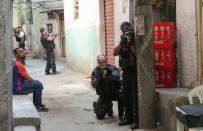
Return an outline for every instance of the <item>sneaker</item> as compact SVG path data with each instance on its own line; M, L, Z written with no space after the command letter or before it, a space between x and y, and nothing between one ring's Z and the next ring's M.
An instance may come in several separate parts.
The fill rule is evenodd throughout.
M47 108L44 106L36 106L37 111L40 112L48 112L49 110L49 108Z

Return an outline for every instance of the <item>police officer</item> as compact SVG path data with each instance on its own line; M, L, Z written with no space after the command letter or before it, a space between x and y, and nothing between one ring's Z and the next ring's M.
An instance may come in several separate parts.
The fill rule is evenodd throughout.
M119 66L121 67L122 71L123 86L124 94L124 95L125 115L123 120L119 122L119 126L127 125L128 124L132 124L131 128L133 129L137 129L139 124L138 109L138 97L137 78L137 71L136 56L135 39L135 35L132 27L130 23L128 22L123 22L120 27L122 33L120 42L118 46L114 48L114 56L120 55L119 56Z
M16 29L15 30L14 34L15 32L14 36L16 37L16 40L19 44L19 48L21 48L25 49L25 45L26 35L24 31L23 30L21 25L18 25L18 28Z
M54 51L55 45L54 41L57 36L55 35L48 35L46 32L45 28L41 28L40 30L41 34L41 36L40 40L43 47L45 50L47 59L46 57L47 64L46 62L45 74L47 75L54 73L53 74L58 74L61 72L56 71L55 57L55 53ZM52 69L52 73L50 71L50 69Z
M103 119L107 113L108 116L111 116L113 113L112 107L113 105L112 101L118 101L118 114L120 121L123 117L123 114L124 106L123 106L121 90L120 77L117 67L113 65L107 64L107 59L105 55L103 54L102 54L97 57L98 66L93 70L91 78L91 83L92 85L96 90L97 95L99 95L97 102L93 102L93 105L94 111L98 119Z

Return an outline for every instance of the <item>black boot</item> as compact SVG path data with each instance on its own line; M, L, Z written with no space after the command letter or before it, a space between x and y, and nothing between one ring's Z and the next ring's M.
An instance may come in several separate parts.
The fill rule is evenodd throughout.
M134 129L138 129L139 127L138 123L134 122L133 122L130 128L133 130Z
M132 120L125 118L121 121L120 121L118 125L121 126L132 124Z
M108 116L112 116L113 114L113 108L112 110L113 106L113 103L111 101L109 105L108 104L108 109L107 114Z

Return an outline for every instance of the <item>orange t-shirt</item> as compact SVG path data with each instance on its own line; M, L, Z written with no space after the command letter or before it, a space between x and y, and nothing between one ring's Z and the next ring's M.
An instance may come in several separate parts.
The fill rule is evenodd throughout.
M16 65L18 69L18 73L23 77L25 77L27 74L28 76L28 74L25 68L24 64L17 60L15 61L15 65Z

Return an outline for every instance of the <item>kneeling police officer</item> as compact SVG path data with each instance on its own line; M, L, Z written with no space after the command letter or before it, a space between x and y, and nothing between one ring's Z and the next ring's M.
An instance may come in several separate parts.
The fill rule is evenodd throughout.
M100 95L96 103L94 100L93 105L94 111L98 119L103 119L107 113L108 116L112 116L113 114L113 112L112 108L113 104L112 101L118 101L118 115L120 120L124 119L123 118L123 113L124 108L122 100L122 92L120 78L119 74L118 69L117 67L113 65L107 64L107 59L105 55L103 54L102 54L97 57L98 66L93 70L91 78L91 83L92 85L96 90L97 95Z

